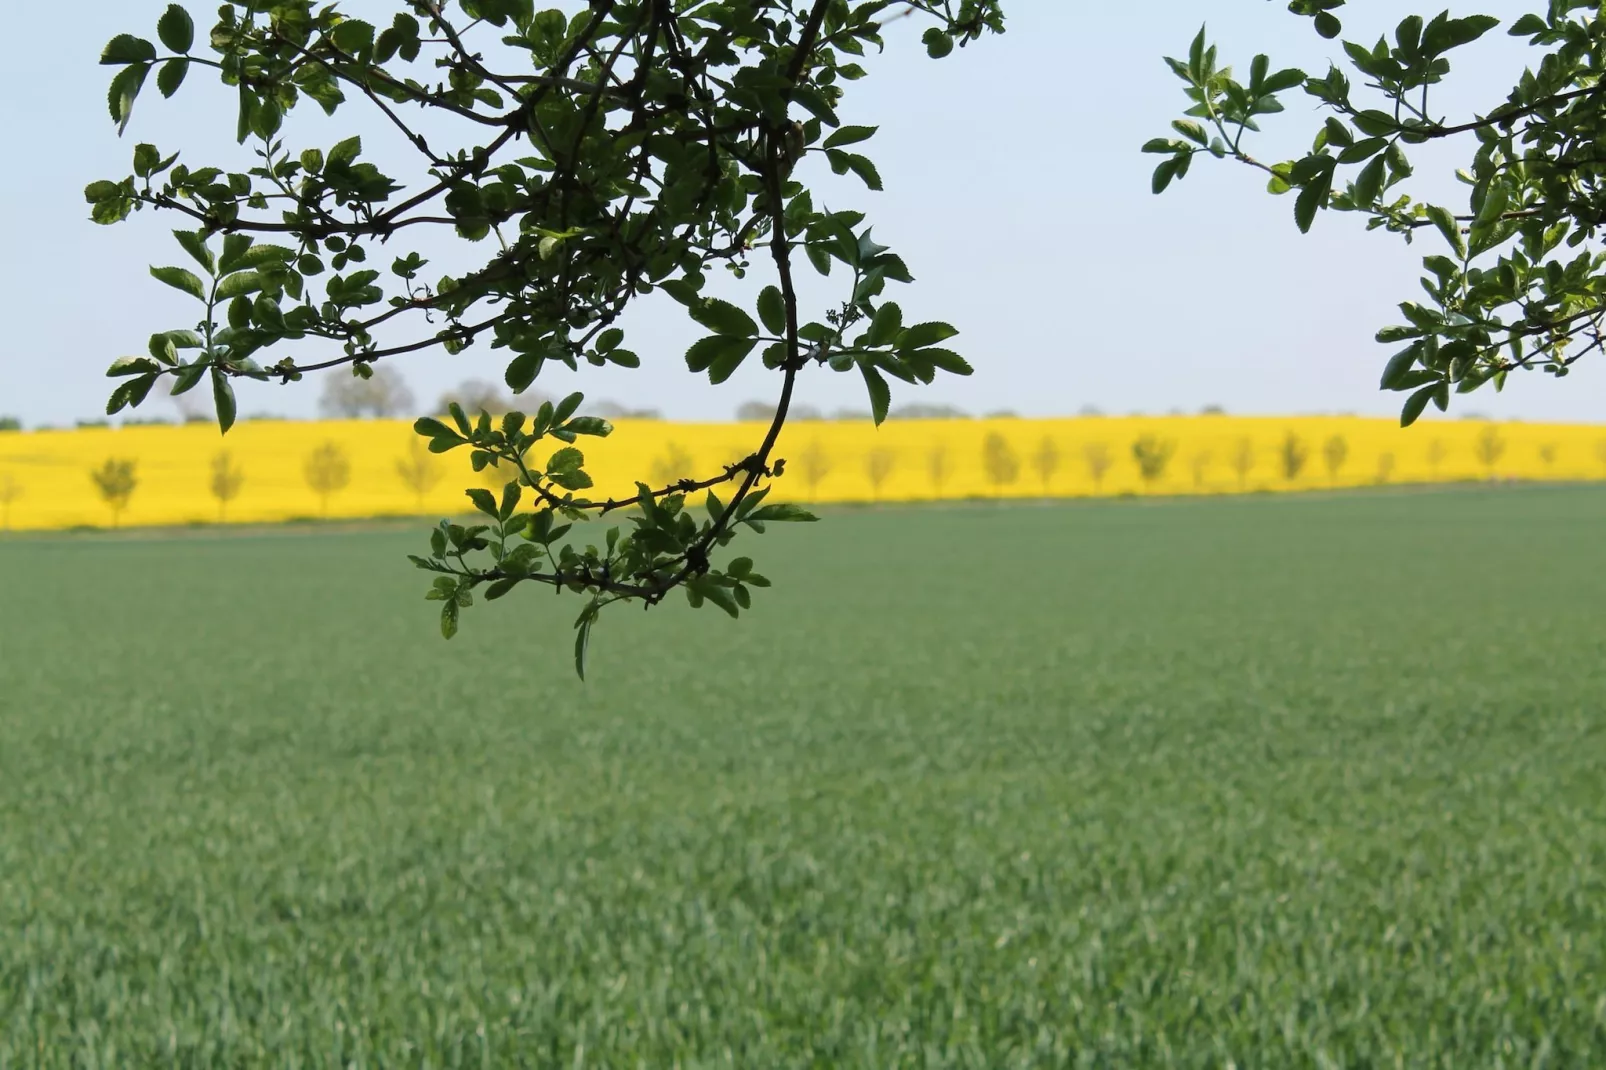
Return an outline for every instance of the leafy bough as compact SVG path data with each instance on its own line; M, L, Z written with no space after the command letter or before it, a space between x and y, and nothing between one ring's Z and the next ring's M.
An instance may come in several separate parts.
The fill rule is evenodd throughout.
M943 322L908 322L885 288L913 281L901 257L875 240L862 212L818 208L797 167L809 157L875 191L883 184L864 148L877 129L843 124L837 113L847 85L867 74L853 59L883 45L884 23L914 14L929 21L921 40L934 59L1003 26L998 0L770 0L698 5L595 0L571 15L522 0L399 0L387 26L304 0L223 4L201 51L191 16L175 3L157 21L158 44L129 34L112 39L101 62L118 67L107 102L121 132L151 71L163 96L173 96L194 66L212 69L238 96L237 141L252 144L257 165L238 171L190 166L146 143L135 146L132 175L86 188L92 219L108 225L150 208L187 219L174 238L198 267L156 266L151 274L201 304L199 324L152 335L146 355L117 360L108 414L139 405L161 381L178 394L209 382L223 432L235 421L234 380L295 382L309 372L344 366L361 377L387 357L431 348L455 353L483 341L508 352L505 381L517 393L532 387L547 364L639 367L617 322L633 300L662 291L708 333L685 353L688 369L720 385L754 356L780 380L774 419L749 456L710 475L598 500L579 440L612 433L607 421L581 414L581 393L530 414L451 411L416 423L434 453L467 448L473 469L507 473L502 491L468 490L478 523L441 522L416 566L436 574L428 597L442 603L442 633L455 635L463 608L529 584L580 595L575 664L583 676L591 629L603 607L626 600L655 606L678 587L695 607L711 603L736 617L767 582L746 556L717 561L739 532L813 516L767 498L785 463L775 452L799 376L814 368L861 376L877 423L887 416L893 379L918 385L971 367L943 344L958 332ZM285 146L284 120L305 97L331 114L358 97L414 151L422 173L403 183L365 157L361 136L294 152ZM385 272L367 265L372 253L404 243L420 227L495 246L480 268L428 282L419 251L402 249ZM712 269L745 280L756 252L771 262L774 281L759 290L751 310L705 292ZM845 283L841 302L809 320L800 309L793 271L802 264ZM405 118L414 107L456 126L465 147L449 149ZM572 524L628 510L628 525L608 528L599 545L579 546ZM339 347L339 356L308 362L269 351L311 341Z

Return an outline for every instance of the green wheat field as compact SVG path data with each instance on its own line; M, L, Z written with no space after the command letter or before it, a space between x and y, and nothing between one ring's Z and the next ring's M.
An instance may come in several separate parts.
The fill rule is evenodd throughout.
M681 603L604 617L583 688L571 675L573 598L533 594L474 609L448 644L404 554L425 544L419 529L11 538L0 552L0 1068L67 1067L920 1067L1587 1067L1606 1059L1606 494L1589 488L1500 488L1452 492L851 511L746 544L775 585L741 624Z

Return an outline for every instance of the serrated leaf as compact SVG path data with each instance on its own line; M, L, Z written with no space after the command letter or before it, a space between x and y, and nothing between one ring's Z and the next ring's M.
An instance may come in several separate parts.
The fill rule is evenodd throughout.
M496 499L489 490L481 488L469 488L465 492L477 510L494 518L499 516Z
M896 348L900 351L923 349L958 335L960 331L946 323L934 321L914 324L903 330L897 339Z
M784 298L779 288L772 285L764 288L758 297L757 308L761 320L765 328L772 335L778 336L783 335L786 329L786 322Z
M221 433L227 433L236 420L236 399L229 376L214 366L211 373L212 384L216 415Z
M118 131L119 137L125 132L132 113L132 107L141 89L150 69L150 64L140 63L127 66L114 77L108 92L108 106L112 119L118 123Z
M748 313L732 303L716 298L708 298L689 306L690 317L700 324L722 336L733 337L753 337L759 333L758 325Z
M170 4L158 21L157 29L159 39L171 50L178 53L187 53L191 49L194 39L194 23L187 11L178 4Z
M150 41L127 34L121 34L114 37L104 48L100 60L100 65L108 65L138 63L147 63L155 60L157 55L155 47Z
M877 131L879 127L869 126L844 126L832 132L824 141L822 147L826 149L834 149L862 142L872 137Z
M859 366L866 384L872 408L874 423L879 426L886 418L891 398L889 386L878 370L866 362L860 362Z
M173 59L162 64L158 71L157 78L158 88L164 98L171 98L181 86L186 77L190 64L189 59Z
M188 294L204 302L206 298L206 290L200 278L186 269L174 266L160 267L152 266L149 273L159 281Z

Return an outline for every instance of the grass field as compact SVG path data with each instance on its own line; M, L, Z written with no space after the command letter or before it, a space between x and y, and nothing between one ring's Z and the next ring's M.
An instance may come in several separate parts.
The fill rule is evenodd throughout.
M575 693L568 656L575 602L516 597L466 615L463 636L445 644L405 554L419 533L83 538L0 543L0 1066L859 1067L1586 1067L1606 1054L1606 490L1538 488L1448 493L856 512L760 539L759 565L778 582L743 627L707 610L615 614L597 630L590 685Z

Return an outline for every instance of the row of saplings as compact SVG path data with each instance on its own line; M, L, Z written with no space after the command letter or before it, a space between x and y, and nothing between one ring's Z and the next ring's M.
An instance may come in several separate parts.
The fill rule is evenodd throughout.
M1066 456L1053 438L1046 435L1024 461L1006 437L994 431L982 442L982 470L989 484L999 493L1020 483L1028 467L1046 493L1065 466ZM330 440L313 449L303 461L303 479L327 516L331 499L350 485L353 465L341 444ZM116 527L139 486L136 460L112 457L89 473L93 484L110 511L112 526ZM424 497L444 479L443 465L418 439L409 437L407 452L395 460L395 474L423 510ZM1176 441L1145 433L1130 443L1130 459L1144 485L1151 487L1164 479L1179 451ZM211 459L207 490L217 504L219 522L226 520L228 507L245 490L245 473L231 453L222 450ZM843 470L818 440L813 440L788 464L788 473L796 473L811 500L831 474ZM1291 484L1305 473L1313 453L1310 443L1289 431L1275 451L1276 474ZM857 458L876 498L905 458L893 447L875 446ZM934 496L941 498L954 470L951 445L940 441L927 448L921 459ZM1118 458L1108 442L1083 443L1078 458L1099 493ZM1240 489L1245 489L1260 460L1254 441L1246 437L1238 439L1221 459L1236 477ZM655 479L666 484L694 473L693 457L672 442L652 466ZM1475 458L1490 474L1505 455L1508 443L1491 425L1473 441ZM1345 436L1336 434L1321 443L1320 454L1330 480L1338 481L1351 452ZM1192 452L1186 460L1195 488L1203 487L1218 457L1209 449ZM9 530L11 504L23 495L23 487L10 474L0 473L0 519ZM1426 443L1426 461L1435 475L1449 452L1441 438ZM1372 479L1378 483L1388 483L1396 466L1395 453L1380 453ZM1549 468L1558 459L1557 445L1540 444L1539 459ZM499 487L506 474L487 468L485 481ZM1606 465L1606 442L1597 444L1601 462Z

